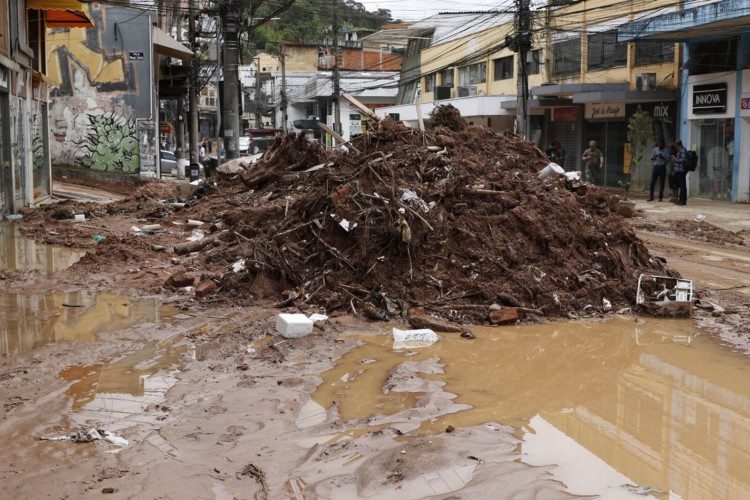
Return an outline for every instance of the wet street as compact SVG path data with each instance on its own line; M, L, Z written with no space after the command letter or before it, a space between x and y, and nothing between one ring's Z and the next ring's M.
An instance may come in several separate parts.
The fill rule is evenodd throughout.
M612 496L623 493L622 484L647 486L683 498L740 498L750 490L750 360L702 334L690 320L644 320L620 317L601 323L578 322L549 325L474 329L477 338L470 341L448 333L429 348L393 350L391 336L362 336L363 345L341 358L312 397L326 409L335 402L343 419L359 420L378 415L388 416L389 425L409 422L408 411L420 402L419 386L412 392L382 392L391 374L400 364L433 361L419 377L444 384L443 390L456 396L454 402L469 407L422 423L408 434L441 434L449 427L474 427L490 422L512 427L512 432L522 440L517 458L531 465L558 465L552 472L574 494Z
M14 497L37 496L59 490L73 497L95 497L110 486L117 497L162 496L189 488L202 498L241 498L260 487L274 498L303 499L311 489L326 498L419 498L451 494L467 498L492 489L500 497L535 494L557 497L567 494L605 498L743 499L750 488L750 359L740 306L750 289L750 256L743 246L726 246L669 232L675 218L698 218L740 235L747 225L747 207L706 204L678 212L639 202L649 224L635 227L650 249L694 282L704 301L723 305L724 313L711 315L696 309L693 319L661 319L627 314L527 325L471 328L474 340L445 332L430 346L394 345L391 325L347 317L332 320L318 335L292 342L270 334L277 310L180 311L175 301L165 306L161 296L135 297L78 287L45 287L84 255L84 250L42 245L22 236L15 224L0 225L0 268L17 279L0 281L0 396L4 412L0 436L21 446L3 451L0 475ZM93 426L126 437L129 446L53 443L38 438ZM34 467L55 480L48 488L30 481ZM248 482L244 476L254 462L263 472L262 481ZM17 276L25 276L41 285L19 288ZM383 478L399 478L397 491L381 485ZM83 485L76 478L94 475L99 478ZM132 474L141 475L136 488Z

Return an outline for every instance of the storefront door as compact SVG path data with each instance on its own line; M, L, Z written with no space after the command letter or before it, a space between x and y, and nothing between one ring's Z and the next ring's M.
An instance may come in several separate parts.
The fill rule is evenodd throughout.
M691 120L691 144L687 149L694 149L700 158L696 171L689 175L689 191L692 196L717 200L731 201L733 176L734 134L734 118L727 119L716 118L712 119Z

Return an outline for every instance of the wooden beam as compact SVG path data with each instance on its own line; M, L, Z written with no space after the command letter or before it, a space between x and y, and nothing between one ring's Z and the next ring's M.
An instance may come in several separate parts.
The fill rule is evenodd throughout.
M423 131L425 130L425 126L422 112L421 105L419 101L417 101L416 104L416 111L417 113L419 130Z
M318 126L324 131L329 134L341 145L348 144L353 150L359 154L360 151L352 145L341 136L332 129L322 122L318 122Z
M372 120L378 121L379 119L377 115L351 95L347 93L343 93L342 97L355 107L360 110L361 113L365 115Z

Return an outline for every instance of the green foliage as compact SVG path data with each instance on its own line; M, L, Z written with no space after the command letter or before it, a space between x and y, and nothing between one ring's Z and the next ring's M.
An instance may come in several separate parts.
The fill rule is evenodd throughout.
M134 124L131 120L118 117L113 113L102 115L88 115L89 126L86 138L78 144L85 153L79 160L82 166L94 170L133 173L137 172L139 168L139 149L136 137Z
M626 180L621 180L617 182L625 191L625 198L627 201L633 178L642 160L646 155L650 146L654 141L654 124L652 116L647 111L643 111L639 105L636 111L632 116L628 118L627 133L628 140L631 145L631 161L629 173Z
M256 47L263 47L270 42L281 42L282 40L318 43L331 35L334 3L329 0L297 0L293 6L279 16L279 20L256 28L251 35ZM367 11L362 3L351 0L337 0L336 5L339 26L350 30L367 29L375 31L380 29L384 25L393 22L390 10L380 9L375 12ZM261 6L259 12L269 8Z

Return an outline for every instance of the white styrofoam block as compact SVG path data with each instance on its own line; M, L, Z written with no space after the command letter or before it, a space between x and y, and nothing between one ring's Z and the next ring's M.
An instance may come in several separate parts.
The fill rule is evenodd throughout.
M283 313L277 315L276 328L277 332L282 336L286 338L296 338L303 337L313 332L313 321L303 314L287 314Z

